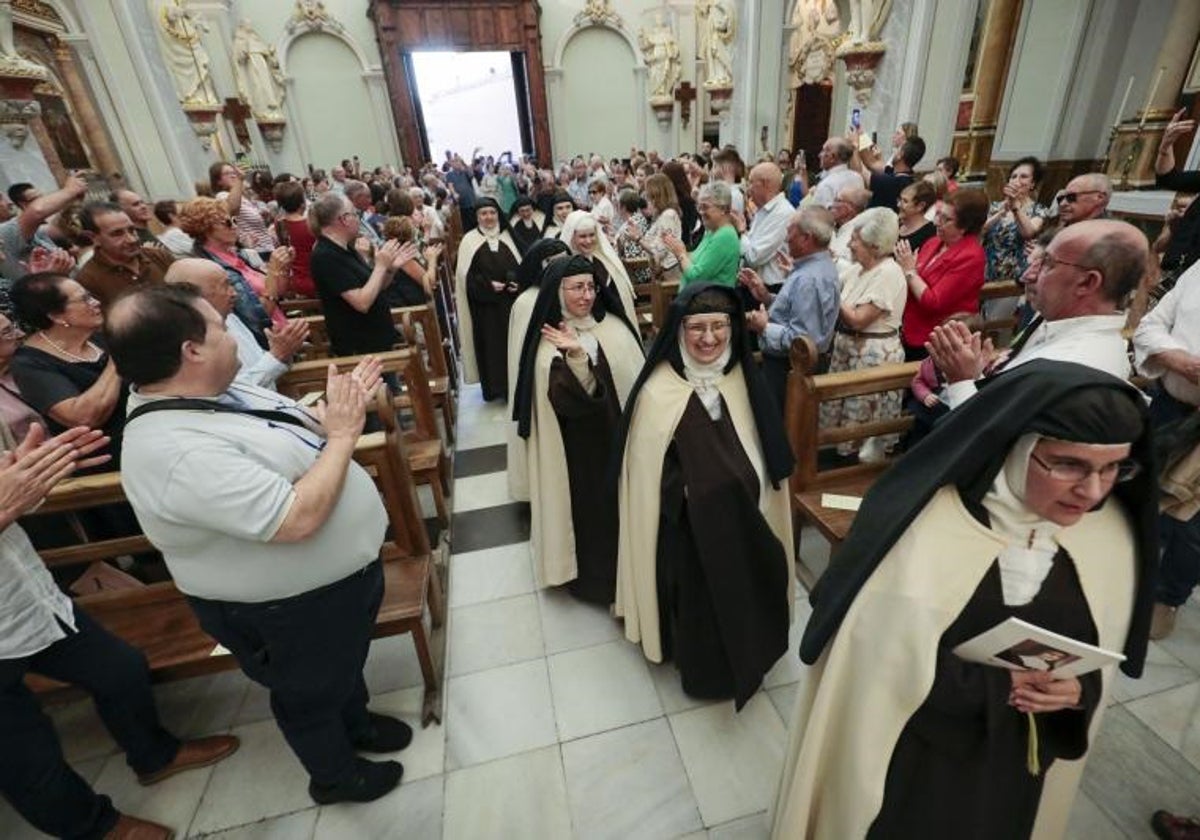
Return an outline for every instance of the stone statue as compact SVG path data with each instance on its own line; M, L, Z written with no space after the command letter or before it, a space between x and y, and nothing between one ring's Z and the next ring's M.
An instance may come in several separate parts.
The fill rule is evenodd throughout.
M701 20L701 57L706 67L706 79L703 86L707 89L730 88L733 84L733 65L732 54L733 42L736 36L736 9L731 0L701 0L697 10Z
M238 26L233 41L237 87L239 95L250 107L255 118L270 121L283 120L282 106L286 93L283 78L275 52L257 33L248 19L242 19Z
M792 17L793 30L790 37L788 62L792 72L790 86L795 87L805 84L819 84L832 81L834 73L835 54L838 40L841 35L841 22L836 0L798 0Z
M155 7L155 17L159 26L159 41L165 63L173 79L180 102L185 106L208 106L219 107L220 103L211 79L209 56L201 40L201 33L208 31L208 27L183 5L183 0L153 0Z
M677 40L660 13L655 15L655 25L648 33L644 30L639 30L639 45L643 52L649 72L650 87L649 98L651 102L673 102L673 90L681 77L680 54Z
M847 31L849 44L856 44L877 42L891 9L892 0L850 0L851 20Z

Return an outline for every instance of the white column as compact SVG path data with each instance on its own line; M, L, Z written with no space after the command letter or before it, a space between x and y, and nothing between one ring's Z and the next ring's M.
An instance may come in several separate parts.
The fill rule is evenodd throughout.
M647 127L647 107L646 103L647 69L644 65L636 65L633 69L636 100L639 104L636 114L636 141L639 148L645 151L648 140Z
M963 77L969 54L969 45L979 0L937 0L937 9L930 34L931 43L939 45L936 49L923 55L932 63L931 55L938 54L937 67L927 70L926 83L921 91L920 105L916 120L926 143L926 162L948 155L951 148Z
M553 169L557 175L556 165L563 154L571 154L570 150L565 150L563 132L560 125L561 115L562 78L563 72L560 67L544 66L543 71L546 86L547 116L550 131L552 147L550 157ZM644 112L641 119L644 123Z
M372 113L382 154L392 158L392 163L398 166L402 165L402 159L384 74L381 67L373 67L363 72L362 76L367 87L367 92L372 104Z

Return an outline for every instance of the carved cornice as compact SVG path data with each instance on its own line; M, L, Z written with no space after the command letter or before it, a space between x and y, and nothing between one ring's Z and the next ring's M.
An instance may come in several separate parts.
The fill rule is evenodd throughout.
M15 13L22 13L28 17L41 20L59 27L66 25L55 9L47 3L37 0L12 0L12 7Z
M591 26L608 26L618 29L623 28L623 19L609 6L609 0L587 0L584 9L574 17L574 23L576 27Z
M331 16L321 0L296 0L295 8L286 25L286 31L290 36L303 31L331 31L341 34L345 33L345 26L335 18Z

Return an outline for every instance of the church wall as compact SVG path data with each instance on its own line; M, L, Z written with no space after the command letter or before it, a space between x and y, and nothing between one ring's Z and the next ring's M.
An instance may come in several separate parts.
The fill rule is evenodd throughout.
M617 34L604 28L592 27L575 35L563 59L563 96L562 125L565 148L580 153L598 153L606 159L627 157L633 139L628 120L645 104L638 102L634 70L635 60L627 43ZM604 66L603 83L598 83L596 67Z
M916 121L927 144L927 151L920 168L932 168L932 162L950 153L963 77L968 59L968 48L978 0L938 0L929 41L930 45ZM881 132L880 142L889 142ZM904 119L904 115L897 114L897 120ZM890 125L888 132L895 128Z

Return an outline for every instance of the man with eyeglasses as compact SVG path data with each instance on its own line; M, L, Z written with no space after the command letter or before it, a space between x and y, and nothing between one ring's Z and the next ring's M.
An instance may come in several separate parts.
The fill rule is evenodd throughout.
M821 168L818 182L805 201L814 202L832 211L839 194L846 189L865 189L865 183L861 174L848 167L854 153L854 146L845 137L831 137L821 147L818 157Z
M935 328L926 347L949 384L946 397L952 410L975 395L978 382L1037 358L1078 363L1127 380L1132 373L1123 331L1126 319L1123 309L1149 266L1149 244L1144 234L1129 223L1113 220L1091 219L1074 224L1056 234L1044 250L1037 276L1028 281L1039 313L1007 351L994 354L978 332L974 333L957 320Z
M1112 192L1111 182L1107 176L1101 173L1087 173L1073 178L1064 189L1055 196L1060 225L1064 227L1091 219L1101 219L1108 218L1107 208Z
M848 187L839 191L830 209L833 217L836 233L828 245L840 273L849 268L853 263L849 248L850 239L856 225L855 218L863 212L870 204L872 195L869 190L859 187Z
M106 309L124 291L135 286L162 283L166 273L174 258L168 250L158 245L144 245L138 235L136 225L119 205L108 202L92 202L84 205L79 214L80 226L91 236L94 247L93 255L78 273L77 281L96 297Z

